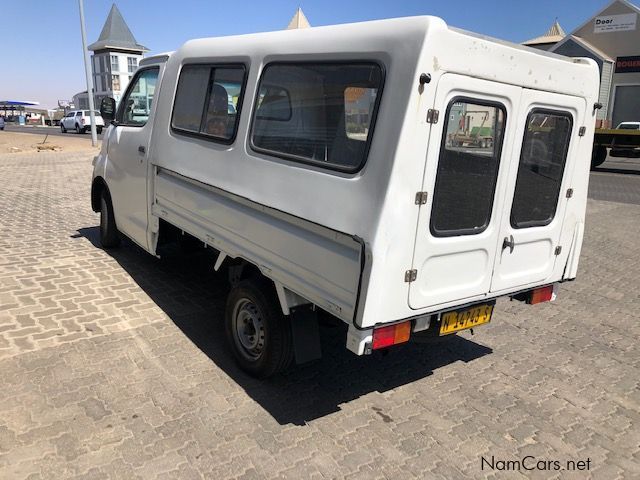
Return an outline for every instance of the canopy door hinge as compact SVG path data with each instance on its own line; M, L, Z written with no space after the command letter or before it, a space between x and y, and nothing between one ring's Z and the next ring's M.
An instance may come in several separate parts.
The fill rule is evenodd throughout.
M580 137L584 136L586 132L586 128L585 126L581 126L579 129L579 135Z
M427 203L428 193L423 191L419 192L417 192L415 196L415 204L418 205L422 205Z
M417 269L413 269L411 270L407 270L405 273L405 282L409 283L415 281L417 277Z
M562 246L557 246L555 249L554 254L557 256L561 254L562 250Z
M435 124L438 122L439 116L439 111L435 109L429 109L427 113L427 123Z
M572 188L569 188L566 192L566 198L572 198L574 192Z

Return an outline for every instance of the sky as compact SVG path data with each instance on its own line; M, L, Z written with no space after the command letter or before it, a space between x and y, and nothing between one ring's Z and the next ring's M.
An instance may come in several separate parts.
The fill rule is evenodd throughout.
M556 18L568 34L608 4L610 0L318 0L271 0L255 1L235 0L228 2L209 0L115 0L117 5L137 41L150 49L149 54L175 50L188 39L278 30L286 27L298 7L302 9L312 26L317 26L416 15L434 15L443 18L449 25L515 42L520 42L543 34ZM57 107L57 99L70 100L75 93L86 90L78 6L78 0L0 0L0 17L4 26L0 46L0 100L33 100L48 108ZM84 0L88 45L97 39L114 0Z

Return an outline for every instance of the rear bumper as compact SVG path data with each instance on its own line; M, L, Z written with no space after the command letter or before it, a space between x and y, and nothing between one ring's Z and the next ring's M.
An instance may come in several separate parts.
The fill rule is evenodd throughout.
M367 355L372 353L373 349L373 337L375 328L384 327L411 321L411 335L418 334L423 337L439 338L440 321L443 313L483 304L495 304L498 298L509 297L514 300L523 301L529 304L541 302L535 301L532 302L529 293L540 289L540 286L485 299L484 300L461 304L438 311L393 322L377 324L374 328L358 329L354 325L350 325L347 335L346 347L351 351L357 355ZM555 282L546 286L553 285L552 296L545 301L554 301L557 297L559 282Z

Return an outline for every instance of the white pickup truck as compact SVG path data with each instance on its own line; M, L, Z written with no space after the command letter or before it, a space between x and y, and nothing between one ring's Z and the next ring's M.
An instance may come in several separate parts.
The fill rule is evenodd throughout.
M60 121L61 132L65 133L70 130L74 131L79 134L87 132L91 129L90 111L86 110L69 111ZM99 112L95 112L96 129L98 134L102 133L104 122Z
M228 262L231 285L225 321L230 346L241 367L255 376L268 376L290 365L319 357L317 308L347 323L346 347L359 356L414 339L443 337L490 322L497 297L508 296L532 304L555 299L558 283L575 278L583 237L588 179L599 84L597 65L590 59L571 59L450 28L438 17L414 17L335 26L189 41L177 51L143 59L116 111L113 99L103 99L100 113L110 125L94 163L91 203L100 218L101 241L105 248L117 246L122 233L153 255L161 238L178 232L194 237L218 253L215 269ZM480 133L493 141L457 144L450 138Z

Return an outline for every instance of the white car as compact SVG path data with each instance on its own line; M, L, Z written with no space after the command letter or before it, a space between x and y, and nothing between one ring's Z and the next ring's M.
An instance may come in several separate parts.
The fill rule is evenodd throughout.
M621 122L616 128L616 129L635 130L640 130L640 122Z
M84 133L90 130L91 126L90 111L86 110L78 110L76 111L71 111L64 116L60 121L60 125L62 133L65 133L69 130L74 130L78 133ZM104 126L104 122L99 112L95 112L95 117L97 133L100 134Z

